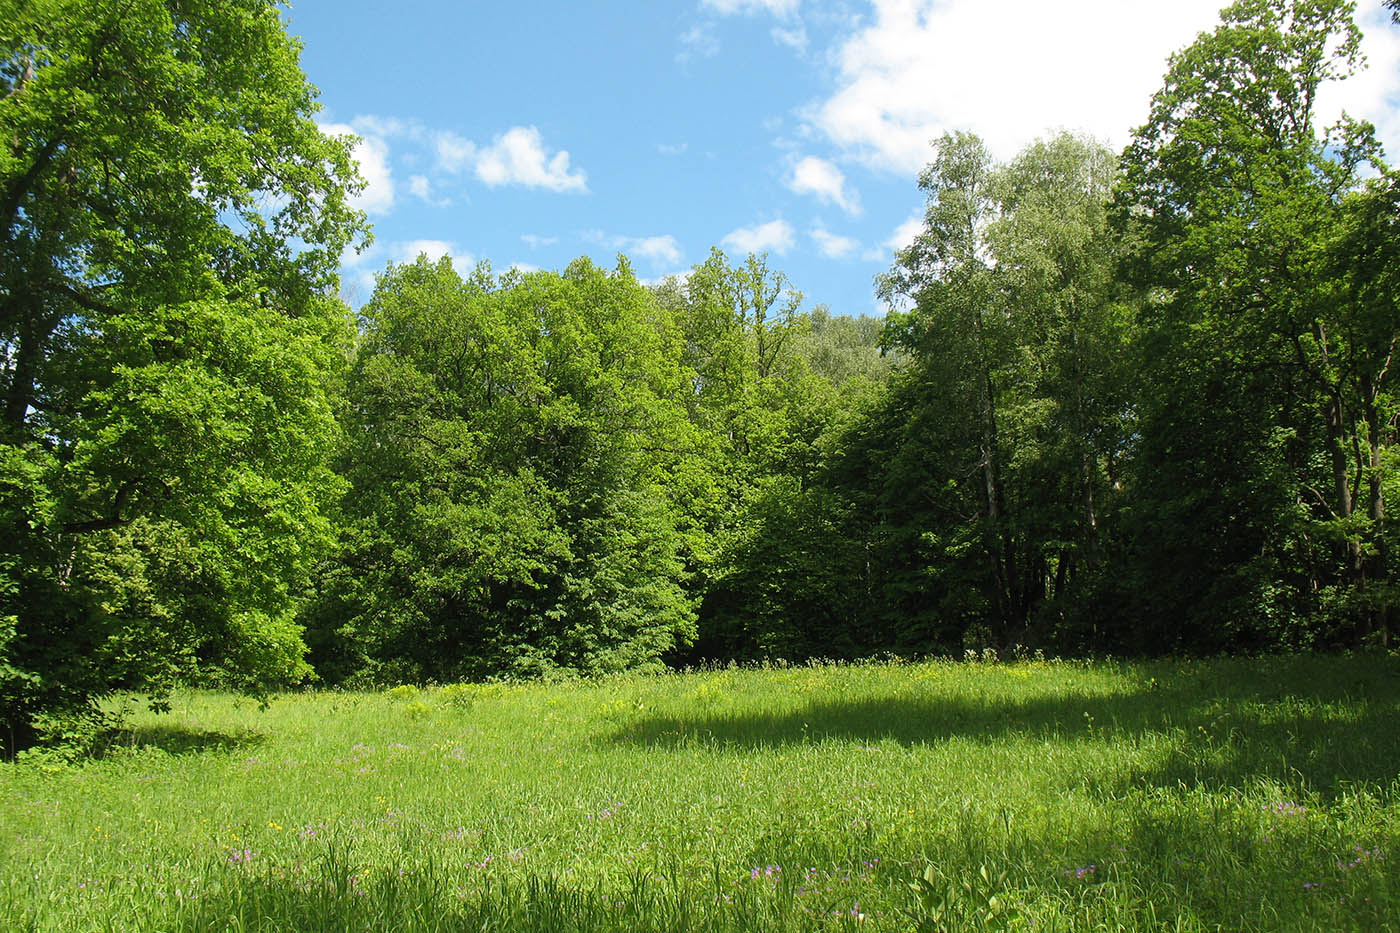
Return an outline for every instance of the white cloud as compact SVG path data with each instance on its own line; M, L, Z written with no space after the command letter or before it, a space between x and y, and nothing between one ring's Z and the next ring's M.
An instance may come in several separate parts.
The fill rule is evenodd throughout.
M860 246L858 241L850 237L834 234L819 225L810 230L810 235L817 244L819 250L825 257L838 259L847 257L854 253Z
M673 280L678 284L683 287L687 284L693 274L694 269L684 269L649 278L645 277L638 277L637 282L647 287L654 287L663 284L669 280Z
M662 235L636 239L630 244L630 252L638 256L644 257L654 263L674 265L680 262L681 256L679 245L675 237L671 235Z
M376 243L358 251L349 246L341 253L341 295L351 306L356 306L368 300L373 292L375 275L383 249L380 244Z
M778 219L767 223L747 228L739 228L732 231L723 238L722 245L738 253L758 253L770 251L783 255L795 244L795 230L786 220Z
M679 40L683 47L676 57L678 62L685 63L695 59L710 58L719 53L720 45L716 36L713 23L704 22L695 25L680 35Z
M550 236L543 236L532 234L523 234L520 239L532 248L537 248L552 245L558 243L558 237Z
M490 187L511 184L548 189L556 192L573 191L587 192L586 175L582 170L571 170L569 152L561 150L551 155L546 152L539 130L535 126L515 127L496 137L491 146L478 152L475 170L478 178Z
M679 155L685 153L688 148L688 142L682 142L677 144L669 144L661 143L657 145L658 152L663 155L672 156Z
M1400 28L1392 24L1389 11L1381 6L1379 0L1364 0L1358 6L1357 21L1366 34L1361 49L1368 57L1368 68L1339 84L1324 85L1319 91L1317 105L1323 127L1335 123L1344 108L1352 117L1369 119L1376 126L1378 136L1384 145L1388 161L1393 165L1400 161Z
M441 207L451 203L448 199L434 200L434 192L443 176L471 171L487 186L517 185L556 191L587 191L586 173L571 164L568 151L549 151L545 147L539 130L533 126L515 126L496 136L489 146L484 146L453 131L432 129L417 121L370 115L359 115L349 124L329 124L321 127L326 133L360 135L354 153L369 184L359 204L371 212L385 212L394 204L394 185L389 166L388 137L412 143L405 162L416 167L431 164L432 172L410 175L408 188L413 195Z
M450 131L442 131L434 135L433 144L439 167L446 171L454 173L462 171L471 166L476 158L477 148L472 141Z
M681 261L681 251L679 243L673 235L660 235L645 237L633 237L607 234L600 230L584 231L582 235L586 241L597 243L635 257L645 258L654 265L675 265Z
M508 268L522 274L526 274L541 271L540 267L529 263L521 262L514 262Z
M775 27L769 31L774 41L781 45L786 46L800 53L805 51L808 45L808 38L805 28L799 23L795 28L789 28Z
M796 13L800 4L800 0L702 0L701 6L726 15L737 13L751 14L761 12L767 12L782 18L786 18Z
M897 226L885 244L889 248L894 251L906 249L913 244L916 238L922 231L924 227L924 219L922 215L914 215Z
M1178 0L1169 4L1136 4L1113 0L1002 0L874 0L874 16L837 49L837 92L812 106L806 116L813 128L873 166L911 175L930 159L929 142L948 129L969 129L981 135L1000 158L1010 158L1034 137L1061 126L1125 145L1132 130L1146 120L1151 95L1160 87L1168 55L1190 43L1199 32L1215 28L1222 0ZM1318 104L1323 114L1340 111L1343 99L1350 112L1377 122L1391 146L1400 141L1400 117L1388 100L1400 94L1400 30L1381 25L1383 12L1376 1L1365 18L1376 20L1363 46L1371 61L1367 74L1328 91Z
M446 207L452 203L450 198L438 198L434 196L431 180L426 176L419 174L409 176L409 192L433 207Z
M358 163L360 173L366 182L366 187L351 203L370 214L385 214L393 208L395 201L395 187L389 163L389 147L380 136L359 133L348 124L320 124L321 132L333 136L360 136L359 140L352 146L351 156Z
M417 260L420 255L425 255L429 261L435 262L446 256L450 258L453 267L459 275L466 277L472 272L476 264L476 260L472 254L463 250L455 242L433 239L418 239L390 244L388 251L390 259L397 263L411 263Z
M415 140L422 140L427 134L426 128L419 121L373 115L358 115L350 122L358 134L385 137L403 137Z
M830 162L814 156L807 156L797 162L787 183L791 190L800 194L813 194L823 201L838 205L849 214L860 214L859 199L855 192L847 189L845 177L838 167Z

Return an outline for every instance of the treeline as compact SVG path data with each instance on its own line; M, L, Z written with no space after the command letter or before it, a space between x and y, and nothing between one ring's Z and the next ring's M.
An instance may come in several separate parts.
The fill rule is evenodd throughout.
M21 7L0 43L0 386L5 404L0 466L0 743L9 751L100 727L97 701L117 689L163 694L179 681L254 689L299 682L365 683L607 672L710 660L941 654L1020 644L1063 652L1160 653L1387 647L1395 624L1398 545L1385 508L1398 490L1394 350L1400 331L1400 184L1365 122L1318 125L1317 90L1357 68L1359 33L1343 0L1243 0L1173 61L1144 124L1122 154L1072 133L1043 138L1004 164L965 132L941 137L918 183L927 200L923 230L876 285L893 309L884 321L813 311L765 257L712 255L687 277L645 287L621 258L613 271L580 259L561 272L457 273L448 261L390 265L357 315L335 299L337 257L366 230L347 142L321 136L293 45L265 0L46 1Z
M733 629L748 606L723 608L733 577L748 570L746 549L765 513L799 495L823 457L821 445L882 381L891 367L876 345L881 322L798 312L801 297L758 256L734 265L717 250L682 283L672 280L653 290L639 284L624 260L610 273L581 258L562 272L492 274L484 265L465 281L446 258L389 267L360 315L360 344L344 385L344 437L337 470L349 484L336 512L341 546L324 561L305 619L313 664L326 680L412 681L619 671L686 656L698 640L722 650L714 622Z

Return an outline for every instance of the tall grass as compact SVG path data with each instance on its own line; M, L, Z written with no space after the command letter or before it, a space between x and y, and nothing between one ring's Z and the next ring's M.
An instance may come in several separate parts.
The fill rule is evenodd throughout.
M550 685L458 685L421 691L287 694L266 708L222 694L185 693L166 716L142 714L103 758L68 768L33 760L0 767L0 929L13 930L1303 930L1400 930L1400 664L1394 657L1299 658L1171 664L879 664L707 672Z

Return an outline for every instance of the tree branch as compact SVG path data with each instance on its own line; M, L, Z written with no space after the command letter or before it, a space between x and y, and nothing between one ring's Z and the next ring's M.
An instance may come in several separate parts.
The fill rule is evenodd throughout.
M52 281L45 284L49 290L64 295L82 307L93 312L111 315L120 315L126 313L124 309L100 301L75 289L64 282Z
M34 73L34 61L32 55L26 55L24 61L24 67L14 87L6 94L4 99L8 100L18 95L33 77Z
M115 528L128 523L131 519L122 517L120 513L137 485L135 480L125 483L116 491L110 516L79 522L65 523L61 529L64 534L79 534Z
M0 243L8 242L12 237L13 221L25 194L39 176L48 166L61 144L61 137L56 135L47 141L27 171L22 175L14 179L0 204L0 218L4 219L0 226Z

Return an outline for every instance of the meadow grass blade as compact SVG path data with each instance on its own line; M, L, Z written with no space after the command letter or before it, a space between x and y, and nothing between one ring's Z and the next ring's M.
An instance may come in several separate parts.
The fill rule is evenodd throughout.
M1389 657L1301 658L1170 663L880 663L716 670L556 684L466 685L375 693L306 692L276 696L268 708L226 694L184 692L167 715L138 714L99 758L68 766L33 758L0 768L0 928L22 930L1216 930L1396 930L1400 893L1393 867L1400 814L1400 663Z

